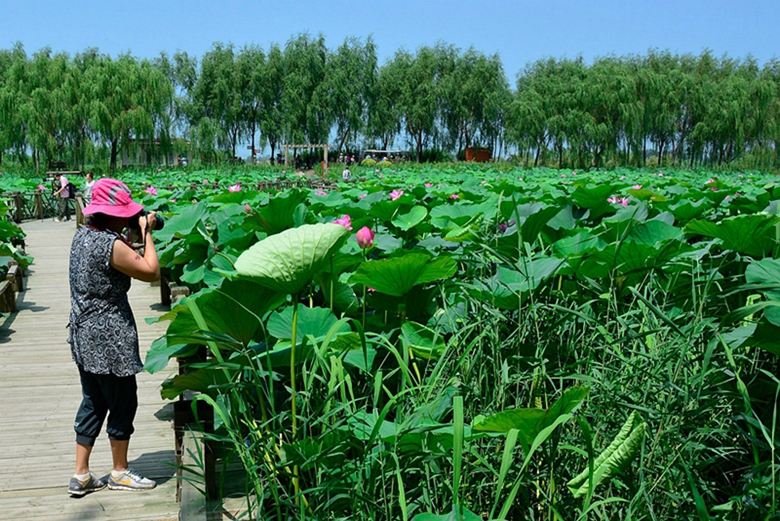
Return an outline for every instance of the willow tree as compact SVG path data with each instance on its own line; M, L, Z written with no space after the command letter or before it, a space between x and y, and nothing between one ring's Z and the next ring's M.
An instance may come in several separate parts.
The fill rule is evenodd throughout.
M325 96L321 103L330 105L330 112L334 122L337 141L337 152L341 152L344 145L350 137L354 140L358 134L363 132L367 124L369 107L372 101L372 96L376 88L377 78L377 63L376 50L373 41L369 36L364 45L358 38L347 38L335 52L328 55L328 64L322 88L317 91L317 96Z
M215 43L211 50L204 55L200 64L200 73L193 93L194 111L198 122L207 117L219 130L218 142L222 149L231 152L231 157L235 157L238 140L242 137L242 130L247 126L242 114L242 99L245 93L241 89L247 86L241 77L241 71L237 65L232 45L224 46L220 43Z
M275 157L276 146L282 138L284 130L282 114L283 110L284 59L280 46L273 44L268 52L263 77L264 86L263 91L263 108L264 116L259 124L263 139L268 142L272 161Z
M266 97L265 91L268 87L266 80L266 60L264 52L258 46L246 46L240 51L236 60L237 75L239 79L237 92L239 96L240 116L246 130L246 137L250 139L252 159L256 157L255 138L256 134L263 120L266 116L263 106L263 101Z
M315 39L305 33L287 42L283 54L284 70L281 105L281 113L285 139L292 143L319 143L327 140L331 121L327 104L327 97L323 94L314 95L320 89L325 78L327 49L322 35Z
M112 171L116 169L116 159L121 148L128 147L130 139L147 139L151 142L155 137L154 115L164 109L173 94L172 86L163 73L156 69L146 60L139 62L130 55L122 55L116 61L104 55L98 63L89 69L87 79L93 86L95 95L92 101L90 122L92 127L110 147L110 167Z
M455 57L450 73L443 77L441 82L442 94L442 121L450 137L450 143L455 144L458 153L475 143L482 145L491 145L500 131L499 122L507 104L509 91L501 62L498 55L487 56L471 48Z

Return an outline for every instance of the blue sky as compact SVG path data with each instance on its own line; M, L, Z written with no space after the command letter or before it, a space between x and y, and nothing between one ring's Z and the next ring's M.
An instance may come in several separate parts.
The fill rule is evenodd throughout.
M597 56L643 54L650 48L697 54L709 47L718 57L726 53L733 58L755 57L761 64L780 55L780 0L655 0L604 0L599 2L566 0L517 0L447 1L405 0L380 2L371 0L313 1L272 1L138 0L131 2L83 0L38 1L0 0L0 48L9 48L19 40L30 55L45 46L72 54L93 46L113 56L128 51L137 57L151 58L166 50L171 55L179 49L200 58L217 41L241 46L253 43L267 49L272 42L282 44L301 32L324 35L328 47L334 49L348 37L373 37L382 63L401 47L409 51L441 41L465 49L471 46L487 54L499 53L511 84L525 65L543 57L584 57L589 64Z

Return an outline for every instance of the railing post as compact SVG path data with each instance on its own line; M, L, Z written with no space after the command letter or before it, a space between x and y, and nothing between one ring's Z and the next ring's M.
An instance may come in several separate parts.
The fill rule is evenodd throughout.
M23 219L23 198L18 190L13 192L14 210L14 221L17 223L21 223Z
M41 190L37 189L34 192L34 205L35 211L34 209L36 219L44 219L44 213L43 200Z

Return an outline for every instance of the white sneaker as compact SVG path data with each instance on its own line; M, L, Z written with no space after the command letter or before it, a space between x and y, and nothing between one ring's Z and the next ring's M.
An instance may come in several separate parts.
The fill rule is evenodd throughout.
M54 221L57 222L61 222L59 218L54 218Z
M109 489L116 490L138 491L149 490L156 487L156 482L150 479L144 477L131 469L127 468L119 477L114 477L113 472L108 475L107 485Z

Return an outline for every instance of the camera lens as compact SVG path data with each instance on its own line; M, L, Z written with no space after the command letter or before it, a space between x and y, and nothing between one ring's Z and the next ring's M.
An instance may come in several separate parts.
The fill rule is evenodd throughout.
M164 228L164 220L161 216L155 215L155 221L154 230L160 230Z

